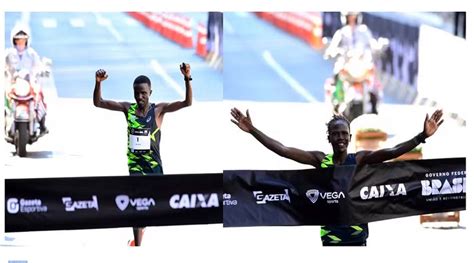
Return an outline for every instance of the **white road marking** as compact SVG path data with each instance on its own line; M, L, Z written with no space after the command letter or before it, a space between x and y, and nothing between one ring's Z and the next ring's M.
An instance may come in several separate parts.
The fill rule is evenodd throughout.
M85 26L85 23L83 19L79 18L71 18L69 21L71 26L77 28L81 28Z
M57 27L57 23L56 19L50 18L46 18L42 20L42 23L43 27L48 28L55 28Z
M296 80L272 57L271 53L267 50L265 50L262 54L263 57L266 63L284 80L289 84L292 89L308 101L311 102L316 102L318 101Z
M128 17L125 18L125 23L130 26L137 26L141 24L136 20L132 18Z
M229 21L224 18L224 29L227 33L232 34L236 33L235 32L234 28L230 23Z
M109 19L105 18L98 13L96 12L94 12L95 18L96 16L97 22L98 24L107 28L111 34L115 37L118 42L122 42L124 41L122 36L121 35L113 25Z
M248 17L249 15L249 13L247 12L235 12L235 14L241 17Z

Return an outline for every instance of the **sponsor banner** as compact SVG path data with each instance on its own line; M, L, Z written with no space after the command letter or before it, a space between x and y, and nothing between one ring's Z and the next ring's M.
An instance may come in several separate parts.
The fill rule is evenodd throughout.
M368 222L421 214L443 212L465 210L466 206L466 158L453 158L451 159L437 159L387 163L360 167L353 178L350 191L353 210L352 214L354 222Z
M280 171L224 171L224 227L249 226L303 225L349 224L358 224L421 214L465 210L466 200L466 181L465 158L453 158L451 159L421 160L400 162L389 162L375 165L355 166L340 166L323 169Z
M5 232L101 228L122 227L128 227L222 223L222 174L194 174L190 175L132 176L57 178L21 179L5 179Z

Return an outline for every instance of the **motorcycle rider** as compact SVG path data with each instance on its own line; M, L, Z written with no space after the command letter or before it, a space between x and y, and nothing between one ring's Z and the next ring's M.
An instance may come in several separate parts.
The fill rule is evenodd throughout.
M373 59L372 55L373 51L377 49L377 41L374 39L370 30L366 25L362 23L362 14L359 12L341 12L341 21L343 26L335 32L329 45L325 53L325 57L337 57L337 58L334 68L334 83L336 87L335 96L336 96L335 100L343 101L342 82L339 77L339 73L345 65L345 58L342 56L337 56L343 52L354 52L358 51L362 53L361 55L362 59L368 63L372 63ZM370 97L370 102L372 107L371 112L377 114L377 110L376 106L379 96L379 92L375 86L375 76L373 75L368 80L368 84L367 86Z
M42 72L42 67L43 65L38 54L31 46L31 39L28 27L20 24L18 24L12 29L11 34L12 47L6 49L5 67L5 71L9 79L12 83L15 82L16 77L21 77L28 81L33 88L35 96L36 111L40 126L40 131L41 135L47 134L49 132L45 124L45 119L47 106L44 100L44 95L42 89L37 80L37 76ZM6 91L8 95L9 90Z

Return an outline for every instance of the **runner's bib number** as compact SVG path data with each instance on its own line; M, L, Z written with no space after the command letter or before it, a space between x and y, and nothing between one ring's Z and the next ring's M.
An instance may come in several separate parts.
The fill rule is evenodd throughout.
M132 128L130 132L129 139L129 147L132 153L146 153L150 151L150 129L138 129Z

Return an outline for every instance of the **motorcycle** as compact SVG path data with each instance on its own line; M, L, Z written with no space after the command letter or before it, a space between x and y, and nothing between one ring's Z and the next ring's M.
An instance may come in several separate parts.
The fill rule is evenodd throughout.
M8 143L15 144L16 154L21 157L27 156L26 144L32 144L45 134L40 133L40 122L46 113L46 108L42 101L37 99L37 95L33 86L40 84L34 82L26 71L20 70L11 75L5 71L7 83L10 89L5 91L5 139ZM51 64L50 60L44 59L45 64L44 69L35 79L45 77L49 77L50 71L49 67Z
M377 113L377 106L379 98L380 86L376 83L374 57L379 57L388 45L388 40L384 38L379 38L374 50L348 49L339 48L330 55L326 54L325 58L336 58L335 68L336 76L327 79L325 85L326 95L326 99L331 101L334 113L338 114L342 114L350 121L363 114L370 113Z

